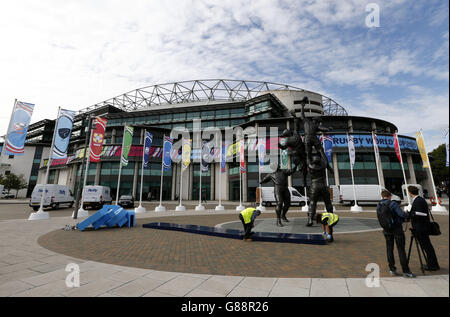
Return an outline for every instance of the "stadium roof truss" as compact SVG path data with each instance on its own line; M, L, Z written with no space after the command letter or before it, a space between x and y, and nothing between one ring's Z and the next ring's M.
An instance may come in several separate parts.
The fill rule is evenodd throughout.
M199 102L217 101L232 102L246 101L260 95L265 91L288 90L311 92L306 90L288 85L268 82L239 80L217 79L209 79L207 80L196 80L154 85L138 89L104 101L79 111L79 114L92 111L102 107L110 105L125 111L136 111L148 109L153 106ZM348 114L346 110L332 99L322 95L322 101L325 115L340 116L347 116Z

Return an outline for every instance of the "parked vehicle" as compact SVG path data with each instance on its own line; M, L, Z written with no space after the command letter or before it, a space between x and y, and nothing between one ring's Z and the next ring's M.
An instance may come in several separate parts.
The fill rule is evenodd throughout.
M276 205L276 201L274 191L274 187L262 187L262 204L263 206L267 206L269 207L273 205ZM302 207L306 205L307 202L309 205L309 198L308 200L302 195L294 188L292 187L288 187L289 190L291 195L291 205L298 205ZM259 186L257 189L257 197L259 197Z
M118 205L124 208L134 208L134 200L132 196L127 195L123 195L119 197Z
M385 189L385 188L378 185L355 185L356 197L358 204L374 204L378 203L381 199L381 191ZM339 191L340 203L345 204L349 204L353 206L355 198L354 197L353 185L339 185ZM396 195L392 195L392 200L401 203L401 198Z
M105 186L90 186L85 187L83 191L83 208L85 209L89 208L96 209L101 209L105 205L112 204L111 191L109 187Z
M63 185L48 184L46 187L46 191L44 197L43 208L51 207L53 209L58 209L62 205L66 205L71 209L74 203L73 193L68 186ZM34 188L31 197L29 205L31 207L36 211L39 209L43 192L44 184L37 184Z

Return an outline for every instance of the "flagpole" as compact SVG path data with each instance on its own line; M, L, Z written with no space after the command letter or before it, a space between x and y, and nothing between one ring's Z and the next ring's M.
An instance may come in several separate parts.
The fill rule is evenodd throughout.
M379 158L379 152L376 141L377 141L374 131L372 131L373 149L374 147L375 160L376 164L377 174L379 184L380 194L381 195L382 188L381 181L381 175L379 169L379 163L380 165Z
M120 160L119 172L118 179L118 184L116 194L116 205L118 205L120 189L120 185L122 166L122 161L124 150L124 145L126 129L126 123L124 126L123 136L121 153Z
M259 144L259 138L258 141L258 181L259 185L260 201L258 209L263 212L267 210L265 208L262 204L263 199L262 194L261 174L261 145L263 145L263 144ZM264 148L266 146L264 143Z
M223 151L223 143L222 138L221 136L220 149L220 154L219 173L219 205L214 209L217 211L223 211L224 209L224 208L221 203L222 201L222 183L221 179L222 169Z
M400 162L404 179L406 189L406 193L408 190L408 185L404 168L403 162L403 158L402 156L400 143L399 141L397 131L395 134L395 137L397 141L399 152L399 153L401 160ZM410 208L412 207L409 195L408 193L406 194L408 202L408 206L404 207L406 208L404 209L408 211L412 209ZM402 192L403 194L403 189Z
M355 184L354 179L353 165L352 162L350 150L349 134L347 131L347 138L349 154L350 163L352 182L352 184L354 196L354 204L355 205L351 206L351 211L354 212L359 212L363 211L362 207L358 205L357 200ZM352 140L353 144L353 149L354 147L354 143ZM355 158L356 156L356 151L355 153Z
M184 146L185 146L184 142L185 142L183 138L182 149L182 154L180 162L180 185L179 200L179 204L176 208L175 211L186 211L186 209L182 204L182 192L183 174L183 162Z
M241 152L241 147L243 147L242 143L240 145L240 161L239 168L240 182L239 187L240 193L239 191L240 202L239 206L236 207L236 211L240 212L241 211L245 209L245 208L242 204L242 169L241 171L242 160L243 158ZM241 143L242 141L242 140L240 141Z
M329 186L328 171L328 169L325 169L326 177L326 182L328 188ZM322 146L325 152L325 142L324 133L322 133Z
M16 98L15 100L12 112L11 113L9 124L7 128L7 131L5 136L4 137L4 142L0 156L0 167L4 166L3 165L4 150L6 147L7 142L8 138L8 134L9 126L13 117L14 111L16 107L17 103L18 100ZM5 167L6 169L6 166ZM5 171L6 173L6 170Z
M58 121L60 114L61 107L58 107L58 113L57 118L55 121L55 126L54 130L53 137L50 149L49 156L47 163L46 175L45 176L43 190L40 203L40 207L38 211L35 213L31 213L28 219L29 220L44 220L49 219L49 213L43 211L43 207L47 185L50 166L51 167L54 144Z
M432 211L442 211L446 212L447 210L444 205L443 207L439 202L435 185L434 181L433 172L432 174L431 164L429 158L427 150L426 152L425 142L422 129L420 129L420 133L423 141L425 153L426 153L427 160L430 173L431 179L432 184L436 201L436 205L434 206L432 206Z
M145 150L146 146L145 146L147 134L147 130L145 128L144 133L143 147L142 154L142 160L141 175L140 194L140 201L139 206L135 209L135 213L145 213L147 209L142 206L142 197L143 185L144 177L145 157Z
M205 208L202 204L202 174L203 170L202 166L203 158L203 152L204 144L201 145L200 154L200 165L199 163L200 169L200 174L199 193L199 202L198 206L196 206L195 210L198 211L204 211L205 209Z
M162 207L162 200L163 182L164 166L164 162L165 144L165 135L164 133L163 140L162 158L161 167L161 171L160 190L160 205L155 208L155 212L162 212L166 211L166 209L163 205Z
M85 148L86 164L85 171L84 175L82 191L81 202L80 206L77 212L77 218L80 217L85 217L89 216L88 211L84 210L84 190L86 186L87 183L88 171L90 163L91 147L92 145L93 127L91 127L89 143L89 146L86 155L86 150Z

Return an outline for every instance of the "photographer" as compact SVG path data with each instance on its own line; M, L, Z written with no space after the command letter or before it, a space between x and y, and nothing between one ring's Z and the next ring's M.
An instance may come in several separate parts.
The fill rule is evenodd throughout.
M435 252L430 240L428 230L430 222L429 215L429 208L427 203L424 198L420 197L419 194L418 188L413 186L408 186L408 192L412 199L412 205L410 213L412 228L415 236L426 255L427 264L423 269L430 271L436 271L440 269Z
M384 189L381 193L382 198L377 207L377 215L383 215L385 209L388 214L390 225L389 227L383 227L383 232L386 240L387 256L391 275L394 276L399 275L395 267L394 248L394 241L396 243L404 277L413 278L416 276L410 271L408 264L405 247L405 236L402 225L405 220L409 217L408 214L404 213L397 202L391 200L392 194L388 191Z

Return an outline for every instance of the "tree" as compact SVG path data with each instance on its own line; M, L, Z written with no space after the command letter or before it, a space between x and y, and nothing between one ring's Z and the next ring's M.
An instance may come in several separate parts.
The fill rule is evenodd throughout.
M444 181L449 181L449 167L446 167L446 148L445 144L441 144L441 145L429 153L430 163L433 174L433 177L436 185L440 184Z
M3 183L2 183L7 190L9 195L11 189L12 190L16 190L16 197L17 195L19 190L27 188L28 186L27 182L25 180L23 175L18 176L12 173L7 175L7 176L3 178Z

